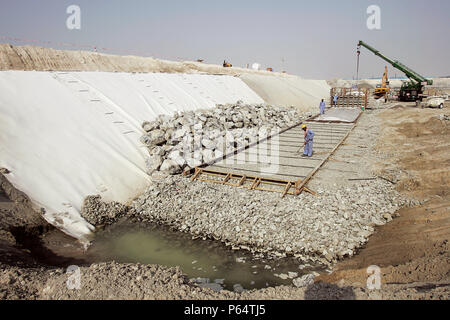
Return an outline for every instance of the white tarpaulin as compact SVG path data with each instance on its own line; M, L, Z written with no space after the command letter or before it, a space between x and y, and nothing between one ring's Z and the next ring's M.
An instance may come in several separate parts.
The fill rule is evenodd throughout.
M201 108L211 108L218 104L234 103L241 99L244 103L265 103L262 99L241 80L231 76L149 73L59 72L3 71L0 75L0 166L12 171L6 176L14 186L28 195L34 203L46 210L45 218L67 233L83 240L93 229L79 214L84 196L99 194L107 201L127 202L144 190L148 180L145 169L146 148L138 141L142 134L141 124L145 120L151 120L160 114L170 114L176 111L193 110Z
M294 106L303 111L319 112L319 104L322 98L328 103L330 94L331 87L327 84L325 80L315 80L303 79L297 76L290 75L276 76L269 76L249 74L243 74L239 76L247 85L270 105Z

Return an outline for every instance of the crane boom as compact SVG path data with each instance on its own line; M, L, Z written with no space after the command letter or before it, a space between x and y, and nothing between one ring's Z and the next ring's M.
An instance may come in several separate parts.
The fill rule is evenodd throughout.
M432 80L427 79L413 70L398 61L395 61L385 56L379 52L379 51L362 41L359 41L358 46L362 46L366 48L373 53L389 63L394 67L399 70L405 73L407 77L419 83L421 83L425 82L429 85L430 85L434 84Z
M393 60L380 53L379 51L362 41L359 41L358 48L362 46L366 48L373 53L389 63L395 68L403 72L409 78L411 82L403 86L400 93L401 97L405 99L410 100L420 99L423 89L424 85L433 85L433 80L428 79L396 60Z

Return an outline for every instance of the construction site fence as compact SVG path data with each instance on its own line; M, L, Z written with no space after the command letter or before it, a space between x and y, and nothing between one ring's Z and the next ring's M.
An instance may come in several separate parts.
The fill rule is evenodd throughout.
M367 108L368 104L369 89L365 88L341 88L338 87L330 89L330 105L334 107L334 98L336 94L338 98L336 104L337 107L362 107Z

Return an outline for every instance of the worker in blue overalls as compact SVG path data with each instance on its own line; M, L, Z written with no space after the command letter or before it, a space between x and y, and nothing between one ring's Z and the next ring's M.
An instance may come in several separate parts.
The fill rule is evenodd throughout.
M333 98L334 107L338 107L337 106L338 95L336 93Z
M320 110L320 114L324 114L325 112L325 106L326 106L323 98L320 103L320 108L319 106Z
M304 123L301 127L304 132L304 152L302 156L303 157L311 157L313 153L313 141L314 133L312 130L308 129L306 125Z

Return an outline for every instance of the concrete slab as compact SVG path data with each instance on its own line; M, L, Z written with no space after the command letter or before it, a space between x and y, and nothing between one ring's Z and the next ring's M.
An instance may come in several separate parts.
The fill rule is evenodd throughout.
M332 109L327 109L323 115L319 115L318 117L313 120L315 121L337 121L348 122L350 123L356 121L361 112L361 110L357 108L330 108Z

